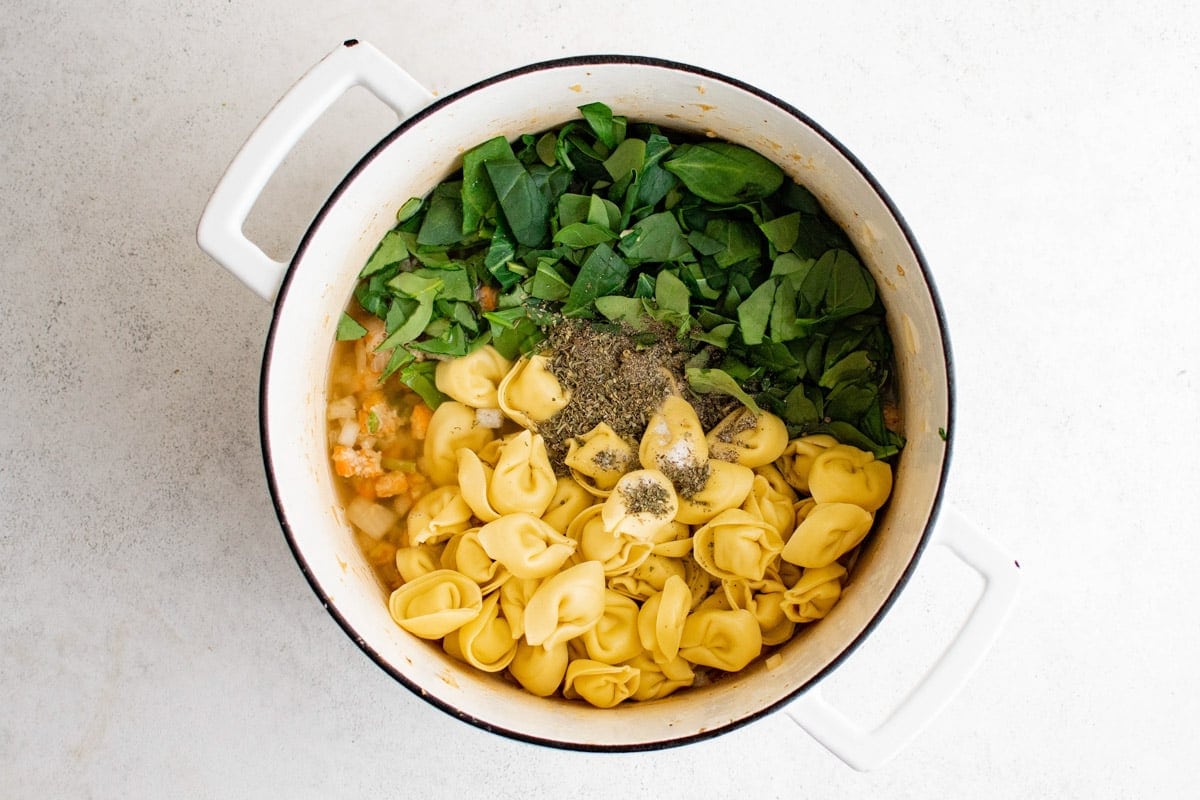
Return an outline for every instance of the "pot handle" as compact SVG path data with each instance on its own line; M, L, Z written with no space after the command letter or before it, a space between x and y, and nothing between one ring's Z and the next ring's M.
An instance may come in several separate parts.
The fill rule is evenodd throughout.
M873 730L865 731L832 705L824 696L818 684L807 690L783 709L791 719L852 768L865 772L883 765L903 749L949 702L980 663L999 633L1016 598L1019 580L1019 564L957 512L943 507L930 544L943 545L983 577L985 582L982 593L968 618L945 651L887 719Z
M278 291L288 264L272 259L244 235L243 226L261 192L291 150L319 118L350 88L362 85L404 119L432 101L432 95L413 78L370 44L349 39L309 70L285 94L250 135L215 188L198 224L197 237L199 247L263 298L272 302Z

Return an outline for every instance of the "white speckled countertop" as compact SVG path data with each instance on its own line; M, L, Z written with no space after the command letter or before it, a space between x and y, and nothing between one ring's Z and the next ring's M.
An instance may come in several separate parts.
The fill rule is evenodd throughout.
M1192 722L1200 716L1196 576L1199 572L1200 329L1196 223L1200 199L1200 15L1194 4L1081 3L929 4L718 3L571 4L532 0L486 6L459 2L133 2L82 6L8 1L0 29L0 696L0 797L324 797L1184 797L1200 782ZM779 713L709 741L652 754L583 754L546 749L488 735L431 707L386 676L344 635L308 588L281 535L266 488L258 440L256 383L271 309L197 249L194 227L213 186L248 133L292 82L344 38L368 40L440 94L514 66L573 53L646 54L705 66L764 88L812 116L864 161L905 215L933 268L950 326L958 382L957 431L947 500L1022 562L1023 593L995 647L959 695L895 761L872 773L852 772ZM971 574L935 550L875 634L824 684L829 695L866 722L900 697L947 640L973 600ZM264 195L246 229L275 256L285 259L335 181L395 120L364 92L351 92L305 141Z

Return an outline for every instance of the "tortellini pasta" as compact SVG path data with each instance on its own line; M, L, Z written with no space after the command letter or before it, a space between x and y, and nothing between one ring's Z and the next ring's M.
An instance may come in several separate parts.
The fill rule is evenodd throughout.
M557 480L542 437L529 431L523 431L503 444L489 482L487 494L490 505L501 515L522 512L541 517L557 490Z
M800 579L784 593L781 605L783 613L791 620L797 623L808 623L825 617L841 597L842 581L846 574L845 568L835 563L825 567L806 569Z
M784 548L782 537L772 525L741 509L730 509L721 513L696 531L694 539L694 557L702 567L715 577L723 579L740 579L761 580L772 561Z
M498 385L511 369L511 362L490 345L486 345L462 357L438 361L435 372L435 384L438 390L462 404L478 409L489 409L498 408L497 395Z
M673 575L687 581L687 569L685 564L691 562L677 557L669 557L652 553L632 571L610 576L607 582L609 587L633 599L644 601L657 592L661 591Z
M684 624L691 607L692 595L685 580L677 575L671 575L665 582L662 590L645 601L637 615L637 632L642 646L656 663L671 663L678 655Z
M759 624L764 645L776 645L787 641L793 634L796 621L789 616L784 606L787 587L781 584L770 587L770 591L756 591L750 582L743 580L723 581L725 596L731 608L741 608L750 611L755 617Z
M632 446L606 423L602 422L588 432L569 441L567 453L563 462L578 483L596 496L607 497L620 479L638 461Z
M441 568L440 561L442 548L432 545L423 545L411 547L402 547L397 549L395 556L396 567L403 581L408 583L423 575Z
M506 618L499 613L499 594L493 593L483 599L480 613L457 630L459 652L464 660L476 668L486 672L498 672L506 668L516 655L516 644Z
M423 454L425 472L434 483L440 486L454 483L457 477L458 468L457 451L461 448L479 450L495 437L495 431L480 424L477 419L475 409L461 403L451 401L441 403L430 418L424 439Z
M627 662L627 665L639 670L640 676L637 688L630 697L636 701L643 701L660 699L669 695L679 689L691 686L695 681L695 673L687 661L680 656L666 663L659 663L644 653Z
M639 685L641 674L635 667L625 665L613 665L589 659L577 659L570 662L566 671L564 690L564 696L569 699L582 699L599 708L611 708L634 695Z
M640 541L652 541L658 532L674 521L679 505L674 488L670 480L660 470L642 469L625 474L617 482L612 492L603 504L601 512L602 523L606 531L617 536L627 536Z
M567 643L563 642L548 648L529 644L523 640L517 640L514 657L508 666L509 671L524 689L538 696L548 697L557 691L565 676L569 660L569 653Z
M511 634L515 640L524 637L524 613L529 600L540 583L540 579L526 579L513 577L503 583L499 590L499 599L501 610L508 622Z
M420 498L409 512L406 523L409 544L413 546L442 543L455 534L463 532L470 526L472 512L457 486L444 486L433 490Z
M750 468L738 464L711 459L707 464L708 472L705 482L700 490L690 495L680 497L676 520L691 525L703 524L723 511L741 506L752 489L755 475Z
M490 557L478 539L479 528L474 528L452 537L447 543L442 553L441 564L444 569L454 570L476 582L485 593L497 588L512 576L504 566Z
M639 606L636 602L610 589L605 591L603 614L594 626L582 634L582 640L589 659L610 664L618 664L634 657L642 651L638 625Z
M773 527L781 536L790 536L795 524L794 493L785 494L776 489L765 475L755 473L749 494L741 506L744 511L762 519Z
M593 504L594 496L570 477L558 477L555 491L541 519L560 533L565 533L572 520Z
M861 542L870 530L874 516L857 505L849 503L815 503L782 549L781 556L783 560L807 568L828 566Z
M752 468L769 465L781 456L788 445L788 436L785 423L777 416L768 412L758 412L743 406L727 416L706 435L710 457Z
M459 491L464 501L476 517L485 523L498 519L502 515L492 505L488 495L488 491L494 471L493 465L487 464L474 452L466 448L460 448L457 453Z
M660 407L651 417L639 445L639 460L643 468L659 470L675 480L677 476L703 467L708 459L708 446L702 426L695 410L688 402L678 395L668 395Z
M762 638L760 626L753 613L744 609L701 608L692 613L685 622L681 638L679 654L690 662L732 672L741 670L760 654L762 647Z
M652 542L621 534L614 534L606 529L601 514L604 506L596 505L584 510L568 527L567 536L579 543L574 557L575 563L592 562L599 564L605 575L610 577L632 572L650 557L654 546Z
M400 627L421 638L438 639L458 629L479 615L482 608L482 592L475 582L455 570L441 569L423 575L393 591L389 599L389 611L393 619Z
M838 444L835 438L826 434L813 434L790 441L777 463L781 473L788 483L799 492L809 492L809 473L814 458L826 449Z
M810 493L817 504L832 503L851 503L859 506L869 512L874 512L884 504L891 492L892 480L891 468L887 463L876 460L872 454L849 445L838 444L825 449L813 459L809 472L808 480Z
M520 358L514 365L488 345L464 357L438 362L436 385L447 396L428 419L418 465L427 482L413 478L417 490L388 503L402 523L384 542L401 584L388 595L388 610L398 626L422 639L439 640L445 655L482 672L502 673L531 694L579 700L600 708L658 699L707 680L709 670L736 672L793 637L797 628L825 617L840 599L853 556L892 490L891 467L867 453L821 433L788 440L787 425L777 416L740 407L706 432L694 407L675 389L653 413L640 437L620 434L605 421L548 448L545 424L572 401L543 353Z
M604 612L606 595L603 569L597 561L587 561L568 568L545 580L534 592L525 607L524 623L525 637L529 644L549 648L585 633L598 623Z
M561 385L549 368L549 358L541 355L523 357L515 366L511 368L498 386L497 395L498 405L508 418L528 429L534 429L539 422L547 420L567 405L571 396Z
M519 578L544 578L558 571L576 549L576 543L537 517L524 513L509 514L483 526L477 533L478 541L488 556L505 567L509 573Z

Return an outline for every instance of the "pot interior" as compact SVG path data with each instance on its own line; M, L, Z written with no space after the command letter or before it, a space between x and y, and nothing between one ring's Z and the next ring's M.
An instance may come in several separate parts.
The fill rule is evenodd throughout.
M305 237L281 289L265 358L262 403L264 447L272 492L290 544L313 587L350 636L385 669L426 699L487 729L529 740L569 747L633 749L680 742L723 730L769 711L819 677L862 638L902 584L924 541L940 492L947 455L943 431L950 429L950 378L940 314L920 254L882 192L853 158L801 113L747 86L684 66L643 60L598 58L549 63L507 74L446 97L405 123L370 153L338 188ZM487 137L545 130L578 116L577 106L599 99L630 118L731 140L761 151L810 189L850 236L878 284L895 344L900 401L907 444L897 463L892 499L880 516L839 603L825 620L807 626L780 650L781 659L769 669L762 661L738 674L652 702L601 710L579 703L541 699L459 663L397 627L388 614L385 592L358 549L342 512L328 462L325 418L327 373L336 323L354 288L357 273L408 198L423 195L461 164L461 154Z

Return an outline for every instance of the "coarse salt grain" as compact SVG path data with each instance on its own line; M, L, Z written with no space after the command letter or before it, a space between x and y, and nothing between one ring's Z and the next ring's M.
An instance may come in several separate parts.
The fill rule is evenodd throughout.
M504 419L503 415L500 409L496 408L482 408L476 410L476 423L482 427L493 429L498 429L502 426Z

